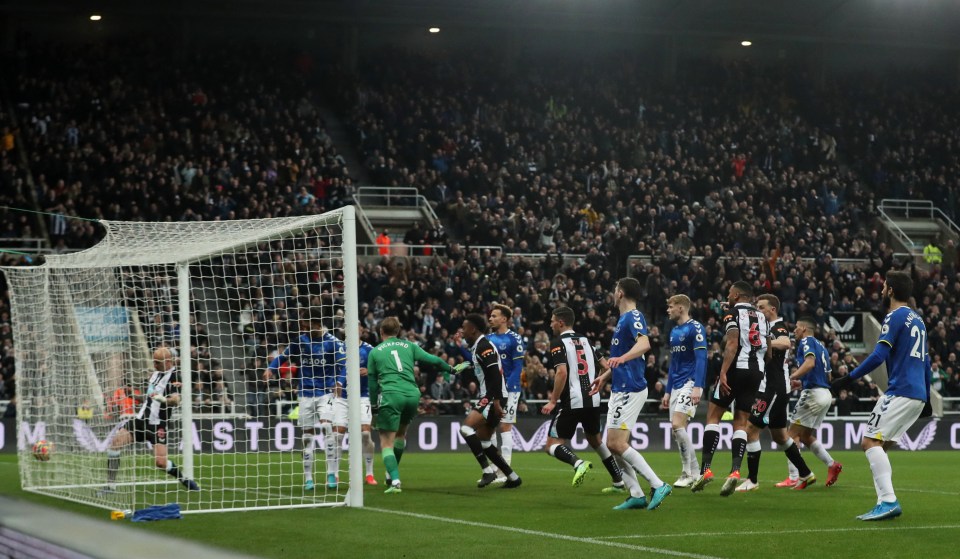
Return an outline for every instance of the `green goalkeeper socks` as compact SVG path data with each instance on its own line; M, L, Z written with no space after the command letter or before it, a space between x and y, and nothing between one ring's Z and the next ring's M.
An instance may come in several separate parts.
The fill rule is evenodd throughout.
M384 448L382 451L382 455L385 468L387 471L391 480L400 480L398 465L399 460L394 451L394 448Z
M405 439L401 439L397 438L399 439L395 439L393 447L393 452L396 458L397 464L400 462L405 449Z

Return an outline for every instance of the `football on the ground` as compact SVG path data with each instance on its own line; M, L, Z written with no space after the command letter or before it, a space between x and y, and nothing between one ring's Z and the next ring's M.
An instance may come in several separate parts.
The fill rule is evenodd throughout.
M52 455L53 445L45 440L39 440L33 445L32 452L35 459L42 462L49 461Z

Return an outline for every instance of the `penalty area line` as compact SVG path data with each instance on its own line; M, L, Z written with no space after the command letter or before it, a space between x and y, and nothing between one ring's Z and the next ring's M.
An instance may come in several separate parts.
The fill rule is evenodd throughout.
M558 540L610 547L676 557L682 557L696 559L718 559L713 556L685 552L667 549L636 545L613 541L567 535L507 526L411 512L372 507L365 507L359 510L370 511L434 521L509 532Z
M894 489L898 492L910 492L930 494L950 496L953 497L958 494L955 492L951 492L934 490L911 488L897 487ZM875 486L851 485L844 484L844 487L849 487L857 489L870 489L875 490Z
M870 532L891 531L960 529L960 523L951 525L915 526L900 526L870 527L866 526L854 527L804 529L791 529L767 531L699 532L634 535L608 536L601 536L597 539L611 540L616 539L647 539L708 536L721 537L777 535L790 534L807 534L853 532Z

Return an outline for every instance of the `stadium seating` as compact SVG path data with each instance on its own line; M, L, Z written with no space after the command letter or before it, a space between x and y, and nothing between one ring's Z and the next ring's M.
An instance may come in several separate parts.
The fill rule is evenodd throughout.
M383 258L360 268L361 316L368 328L385 315L397 315L424 346L452 356L450 337L465 314L497 300L517 309L517 328L528 340L527 392L534 397L553 381L541 348L550 306L562 302L577 310L581 329L600 340L608 340L614 311L609 294L617 277L632 273L645 288L641 305L654 328L649 380L653 386L665 375L666 295L688 293L713 342L717 342L718 298L732 281L744 279L781 296L788 319L812 313L822 325L834 311L859 310L882 314L877 276L893 266L909 266L875 228L873 207L885 196L946 200L942 207L957 219L960 113L949 90L926 88L924 80L883 79L830 83L825 91L815 91L802 74L745 65L690 64L679 88L659 88L637 61L621 58L563 67L524 60L524 72L503 68L481 54L425 60L411 55L383 53L356 81L344 77L326 91L351 107L340 116L356 131L356 148L374 184L417 187L447 221L450 245L429 259ZM348 203L355 182L318 116L322 85L254 46L209 51L171 62L159 51L129 57L128 44L74 49L30 48L12 88L21 127L17 139L28 154L41 209L92 218L143 220L233 219L321 212ZM960 396L960 288L956 247L946 247L941 267L911 267L917 286L915 300L928 322L932 350L946 393ZM265 278L237 308L239 329L249 347L252 372L282 343L270 321L305 302L290 294L264 297ZM46 222L56 250L83 248L97 241L97 231L88 221ZM16 187L24 171L4 152L0 182L4 205L27 205ZM6 219L6 237L37 233L28 219ZM289 393L279 384L263 387L257 410ZM837 371L852 358L827 335ZM470 386L447 387L457 400L469 397ZM877 389L861 382L857 395L871 398ZM502 254L471 249L478 245L503 246ZM309 275L292 273L288 281L297 286ZM0 323L9 321L7 301L2 302ZM13 347L0 331L3 356ZM425 400L433 377L424 374Z

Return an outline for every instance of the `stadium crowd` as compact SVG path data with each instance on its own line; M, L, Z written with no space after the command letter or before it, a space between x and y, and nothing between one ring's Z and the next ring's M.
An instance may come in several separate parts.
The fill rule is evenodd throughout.
M499 67L480 55L425 60L405 54L383 54L354 81L344 77L329 89L352 107L345 119L357 129L357 148L374 183L420 188L447 224L446 231L410 231L404 237L409 245L450 237L445 250L428 258L383 257L360 267L360 315L371 341L377 320L395 314L423 347L454 360L459 354L451 338L465 315L497 301L515 308L513 328L526 340L525 399L544 399L553 383L547 355L549 309L563 303L577 311L579 329L601 346L609 341L617 312L610 296L616 279L630 273L645 287L641 307L652 327L647 373L653 399L665 379L669 329L665 299L673 293L688 293L711 341L710 376L720 369L719 295L741 278L780 297L787 322L811 314L824 327L833 312L859 310L882 316L881 275L892 267L909 267L916 282L915 302L927 321L937 386L947 395L960 395L960 281L955 244L944 242L942 264L927 267L897 257L873 222L877 201L887 197L944 200L943 208L956 220L960 187L960 109L949 101L956 91L892 78L834 82L818 91L802 73L697 62L684 67L678 88L657 86L635 61L617 58L598 63L518 63L523 70ZM19 62L13 96L22 126L15 138L26 151L55 251L91 246L99 235L91 222L58 216L132 220L220 220L318 213L348 204L355 182L318 116L319 90L303 67L281 64L254 46L209 51L169 62L163 55L131 56L129 44L84 48L32 47ZM225 282L245 293L235 310L250 362L243 376L255 398L246 402L252 413L269 413L269 403L294 397L291 375L265 382L258 377L267 359L298 331L292 310L327 297L316 285L338 280L319 271L326 263L290 250L283 261L257 267L224 265ZM423 413L459 413L477 387L466 378L447 384L429 370L420 375ZM207 371L202 404L229 400L219 365L198 342L197 365ZM22 174L4 148L4 203L24 208ZM14 374L7 301L0 310L4 389L9 397ZM828 328L822 329L836 375L849 373L856 361ZM841 413L873 408L854 399L880 396L874 384L862 381L836 403ZM173 333L172 317L158 311L145 316L161 337ZM20 217L4 222L7 237L33 236L29 222Z
M359 124L359 147L377 184L419 187L435 203L463 243L502 245L505 253L540 254L532 260L477 253L446 262L454 271L447 282L466 304L498 299L517 308L534 340L547 305L561 301L585 316L579 328L600 341L609 338L610 304L603 302L616 278L628 270L645 285L644 311L653 323L664 318L667 295L689 293L715 341L720 295L733 282L743 278L762 291L779 295L788 322L810 313L822 327L833 312L854 310L885 314L879 294L883 271L911 262L896 258L873 223L877 201L885 197L945 200L941 208L956 220L958 191L957 110L944 102L952 90L940 87L931 99L923 98L925 79L908 86L892 78L831 83L826 91L816 91L803 74L744 66L692 65L681 90L651 87L635 62L624 60L578 68L576 82L563 64L526 65L522 74L461 57L428 61L400 55L371 62L375 68L356 89L354 118ZM950 239L942 245L943 261L928 268L910 266L916 282L915 302L928 319L937 385L950 395L959 388L960 318L954 311L960 291L956 244ZM842 345L827 332L835 374L846 374L856 363ZM662 374L663 359L655 342L649 370L651 383ZM432 263L414 291L424 294L437 265ZM861 381L856 396L875 399L877 387ZM573 266L561 269L561 255L580 254ZM420 299L408 292L407 311L422 308ZM628 255L642 255L642 265L629 265ZM671 325L662 322L655 339ZM899 106L893 123L885 120Z

